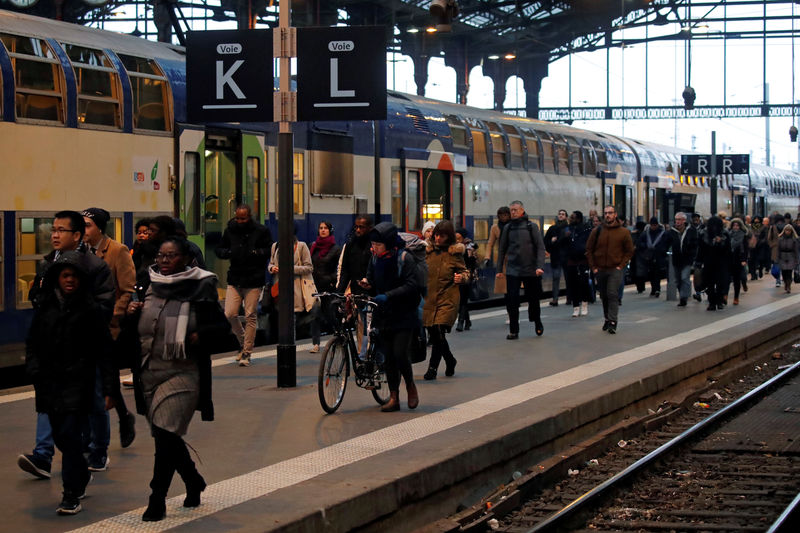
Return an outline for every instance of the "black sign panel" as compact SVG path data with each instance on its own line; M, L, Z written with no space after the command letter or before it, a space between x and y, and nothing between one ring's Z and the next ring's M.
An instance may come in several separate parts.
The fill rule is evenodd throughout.
M385 120L387 111L386 96L386 28L382 26L358 26L354 27L297 28L297 113L299 121L324 120Z
M716 175L749 174L749 154L716 154ZM681 155L681 174L686 175L711 176L711 155Z
M187 77L187 117L189 122L199 123L210 122L273 122L273 91L272 30L220 30L216 31L196 31L188 33L186 69Z

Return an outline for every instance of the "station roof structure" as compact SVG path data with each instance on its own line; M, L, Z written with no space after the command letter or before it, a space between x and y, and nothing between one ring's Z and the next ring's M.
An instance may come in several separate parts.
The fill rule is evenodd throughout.
M418 94L423 95L428 76L427 65L430 57L443 57L446 65L455 69L457 101L465 104L470 70L479 64L495 84L495 109L502 109L505 98L505 80L513 74L522 78L526 93L525 115L536 116L539 107L538 94L550 62L572 53L624 46L648 40L686 40L702 38L762 38L795 36L794 24L780 29L742 31L739 24L736 33L720 32L705 35L692 30L710 21L752 22L767 19L767 5L794 4L791 0L391 0L292 0L292 26L385 25L390 49L413 58ZM123 21L118 12L121 6L136 6L136 24L135 34L146 36L139 29L140 12L153 21L160 41L182 40L184 31L198 27L196 23L236 21L239 28L277 26L280 0L6 0L4 7L32 14L84 24L96 24L104 20ZM625 42L618 29L660 25L670 31ZM727 7L749 5L752 14L728 19Z

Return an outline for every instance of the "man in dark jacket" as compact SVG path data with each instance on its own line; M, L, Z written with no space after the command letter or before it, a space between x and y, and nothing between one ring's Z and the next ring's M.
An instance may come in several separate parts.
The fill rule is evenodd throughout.
M257 327L257 315L258 301L264 286L267 265L269 261L272 242L270 230L253 220L251 208L244 204L237 207L234 219L230 220L226 229L215 251L218 258L231 260L227 276L227 287L225 301L225 314L231 323L234 332L239 340L241 351L237 357L240 366L249 366ZM244 330L239 320L239 309L243 304L246 324Z
M644 278L650 281L651 287L650 297L660 298L661 279L667 267L667 252L671 243L667 232L664 227L660 225L656 217L652 217L648 226L636 241L637 273L640 278Z
M524 283L528 309L529 321L535 323L535 331L538 336L543 335L543 327L540 316L541 277L543 273L545 254L545 248L538 225L528 220L522 202L514 201L509 206L511 213L511 220L504 228L500 238L498 261L498 265L506 264L506 272L497 274L498 278L507 278L506 306L509 317L509 332L507 339L512 340L518 338L519 328L520 285Z
M66 210L55 213L51 234L51 244L54 250L46 255L38 266L38 273L33 282L29 297L35 308L39 307L44 299L54 290L53 281L47 274L52 265L64 254L70 252L74 253L73 259L85 275L84 284L93 301L100 309L107 325L111 322L115 299L115 290L111 272L106 262L89 252L83 242L85 231L84 217L79 212ZM51 425L46 413L40 412L37 419L36 436L36 444L32 453L19 455L17 462L19 467L37 477L44 479L50 479L51 464L54 453L54 444ZM93 464L104 469L107 464L107 449L110 430L107 423L104 428L96 428L96 438L90 459ZM102 417L107 421L107 413Z
M339 260L336 289L338 293L343 293L349 288L353 294L366 294L365 290L357 282L365 277L372 255L369 234L373 227L373 219L368 215L361 214L356 216L355 223L351 236L342 249Z
M419 284L419 279L416 264L410 253L402 253L399 248L401 244L396 226L389 222L381 222L368 233L374 258L369 261L366 276L358 284L375 297L378 307L373 317L373 325L379 329L379 348L385 357L385 368L391 400L380 409L384 412L396 411L400 409L399 398L399 388L401 375L405 383L408 396L408 406L411 410L417 407L419 400L409 356L414 328L417 326L417 312L423 288Z
M687 224L687 217L685 213L679 212L674 215L674 226L670 229L672 260L675 279L675 283L679 291L679 302L678 307L685 307L692 291L691 272L697 255L698 239L697 228Z
M587 242L586 253L590 268L596 277L603 305L605 321L602 329L611 334L615 334L617 329L619 301L619 287L623 281L624 269L634 253L634 248L631 235L627 228L618 220L614 206L609 205L604 208L603 214L604 222L593 230Z
M564 236L568 223L566 210L562 209L558 211L556 222L548 228L545 234L544 241L545 248L550 256L550 262L552 281L552 297L549 306L557 306L558 302L563 265L562 262L562 250L566 245Z

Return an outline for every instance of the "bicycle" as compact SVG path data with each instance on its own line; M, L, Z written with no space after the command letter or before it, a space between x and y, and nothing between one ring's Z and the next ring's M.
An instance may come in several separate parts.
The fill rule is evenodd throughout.
M352 367L356 385L370 391L377 404L384 405L389 401L390 395L382 358L376 348L378 331L372 327L372 315L377 304L366 295L351 295L345 296L335 293L326 292L315 294L321 298L333 299L334 335L326 344L321 357L318 374L318 394L321 406L326 413L332 414L337 410L343 401L349 375ZM354 337L357 313L363 314L365 323L364 332L367 344L363 354L357 347Z

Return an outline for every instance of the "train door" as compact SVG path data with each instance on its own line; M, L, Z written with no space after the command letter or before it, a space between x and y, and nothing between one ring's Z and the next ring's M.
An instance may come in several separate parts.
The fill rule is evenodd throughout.
M633 191L631 187L623 185L613 185L613 197L609 197L609 203L613 204L620 220L626 220L633 221Z
M248 204L252 209L254 219L261 223L265 223L264 217L267 212L264 179L266 165L265 156L265 143L263 135L242 132L241 139L241 159L240 163L242 170L242 182L241 199L238 203Z
M733 209L733 213L739 213L744 215L748 214L748 200L746 195L736 194L734 196Z
M450 173L446 171L435 169L422 169L422 213L423 223L429 221L436 223L442 220L451 218L451 202Z

